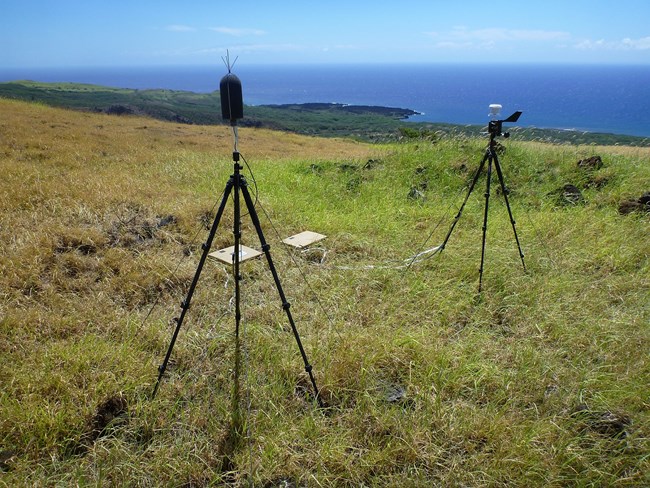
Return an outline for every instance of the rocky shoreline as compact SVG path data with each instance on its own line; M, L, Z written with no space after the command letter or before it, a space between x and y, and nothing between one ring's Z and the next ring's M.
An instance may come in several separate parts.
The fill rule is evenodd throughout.
M368 114L379 115L399 120L405 120L412 116L418 115L422 115L421 113L407 108L403 108L379 106L355 105L336 103L321 103L314 102L310 103L284 104L278 104L258 105L262 107L277 109L314 112L319 111L338 111L355 114Z

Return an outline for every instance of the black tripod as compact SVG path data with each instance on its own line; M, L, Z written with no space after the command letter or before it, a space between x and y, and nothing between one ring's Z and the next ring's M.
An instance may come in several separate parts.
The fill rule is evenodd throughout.
M516 229L516 223L513 217L508 198L509 191L506 186L502 170L498 158L496 150L496 137L499 136L509 137L510 133L502 133L502 124L505 122L516 122L519 118L522 112L518 111L504 120L494 120L490 121L488 127L490 138L489 144L471 183L465 198L443 242L440 247L440 252L444 249L453 231L461 216L465 206L476 184L485 165L488 161L486 184L484 216L482 232L481 262L479 272L479 280L478 293L481 293L484 264L486 236L492 169L493 164L496 169L508 212L514 235L524 271L526 271L524 259Z
M324 407L312 371L290 310L290 304L286 299L275 267L270 252L270 245L266 242L254 204L248 189L248 185L245 178L241 174L240 155L237 149L237 128L233 126L235 141L233 155L234 171L226 185L222 199L206 241L202 246L203 251L191 285L185 299L181 304L181 313L179 317L174 319L176 326L164 360L159 369L159 373L152 397L155 397L168 363L179 332L182 325L205 262L207 258L229 196L233 193L234 207L234 226L233 233L234 237L233 270L235 286L235 338L236 342L235 361L236 384L238 381L237 374L239 370L239 331L241 319L240 306L240 284L241 276L239 271L241 258L240 244L241 236L241 223L240 192L243 197L253 224L255 228L281 300L288 319L313 388L314 395L320 407ZM238 396L238 385L235 384L235 401Z

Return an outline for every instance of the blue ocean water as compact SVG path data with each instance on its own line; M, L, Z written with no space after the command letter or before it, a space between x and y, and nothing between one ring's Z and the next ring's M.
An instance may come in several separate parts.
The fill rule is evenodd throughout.
M233 70L242 81L245 103L250 105L317 102L332 102L409 108L422 113L409 120L469 124L484 124L488 119L488 104L503 104L503 118L516 110L522 110L523 114L517 125L527 127L538 127L646 136L650 135L650 66L550 65L457 65L450 64L408 65L266 65L250 66L240 61ZM219 81L225 72L225 66L216 64L212 66L192 67L182 66L174 67L47 69L0 69L0 81L27 79L42 81L73 81L136 89L157 88L209 92L218 89Z

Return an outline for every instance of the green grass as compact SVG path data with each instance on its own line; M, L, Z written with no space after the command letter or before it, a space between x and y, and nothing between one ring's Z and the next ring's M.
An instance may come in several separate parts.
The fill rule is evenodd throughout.
M490 204L483 294L477 296L485 181L482 177L444 251L404 269L404 259L442 242L483 153L485 140L457 137L401 144L371 145L246 129L240 132L240 148L255 176L245 170L284 288L328 410L318 411L309 395L306 373L265 262L257 259L242 265L243 348L239 410L243 420L243 437L232 435L235 340L230 269L211 260L206 266L156 400L149 397L173 330L172 320L191 281L213 209L232 170L230 138L225 128L199 127L63 111L25 103L2 101L0 208L0 336L0 450L3 456L0 486L99 485L156 486L418 486L640 486L648 485L650 419L648 411L649 289L648 214L619 215L618 204L650 190L649 149L624 147L562 146L507 139L501 159L528 271L524 274L495 176ZM308 252L288 251L279 239L307 229L329 236ZM105 400L125 403L125 411L102 431L96 425ZM214 248L232 244L232 205L229 201ZM565 205L555 191L569 182L583 191L584 203ZM598 154L604 167L591 172L579 168L576 161ZM243 218L243 244L258 246L249 218ZM415 186L425 198L408 198Z

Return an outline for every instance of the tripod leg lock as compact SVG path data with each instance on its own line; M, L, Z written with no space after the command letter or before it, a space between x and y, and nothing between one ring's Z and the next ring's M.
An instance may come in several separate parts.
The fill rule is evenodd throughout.
M282 308L285 310L289 310L291 306L292 305L288 302L284 302L282 305Z
M308 364L305 366L305 370L307 373L311 373L313 368L311 364Z
M181 308L185 310L189 309L190 307L190 306L189 302L185 301L182 301L180 305Z
M265 252L269 251L271 247L270 244L267 243L262 246L262 251Z

